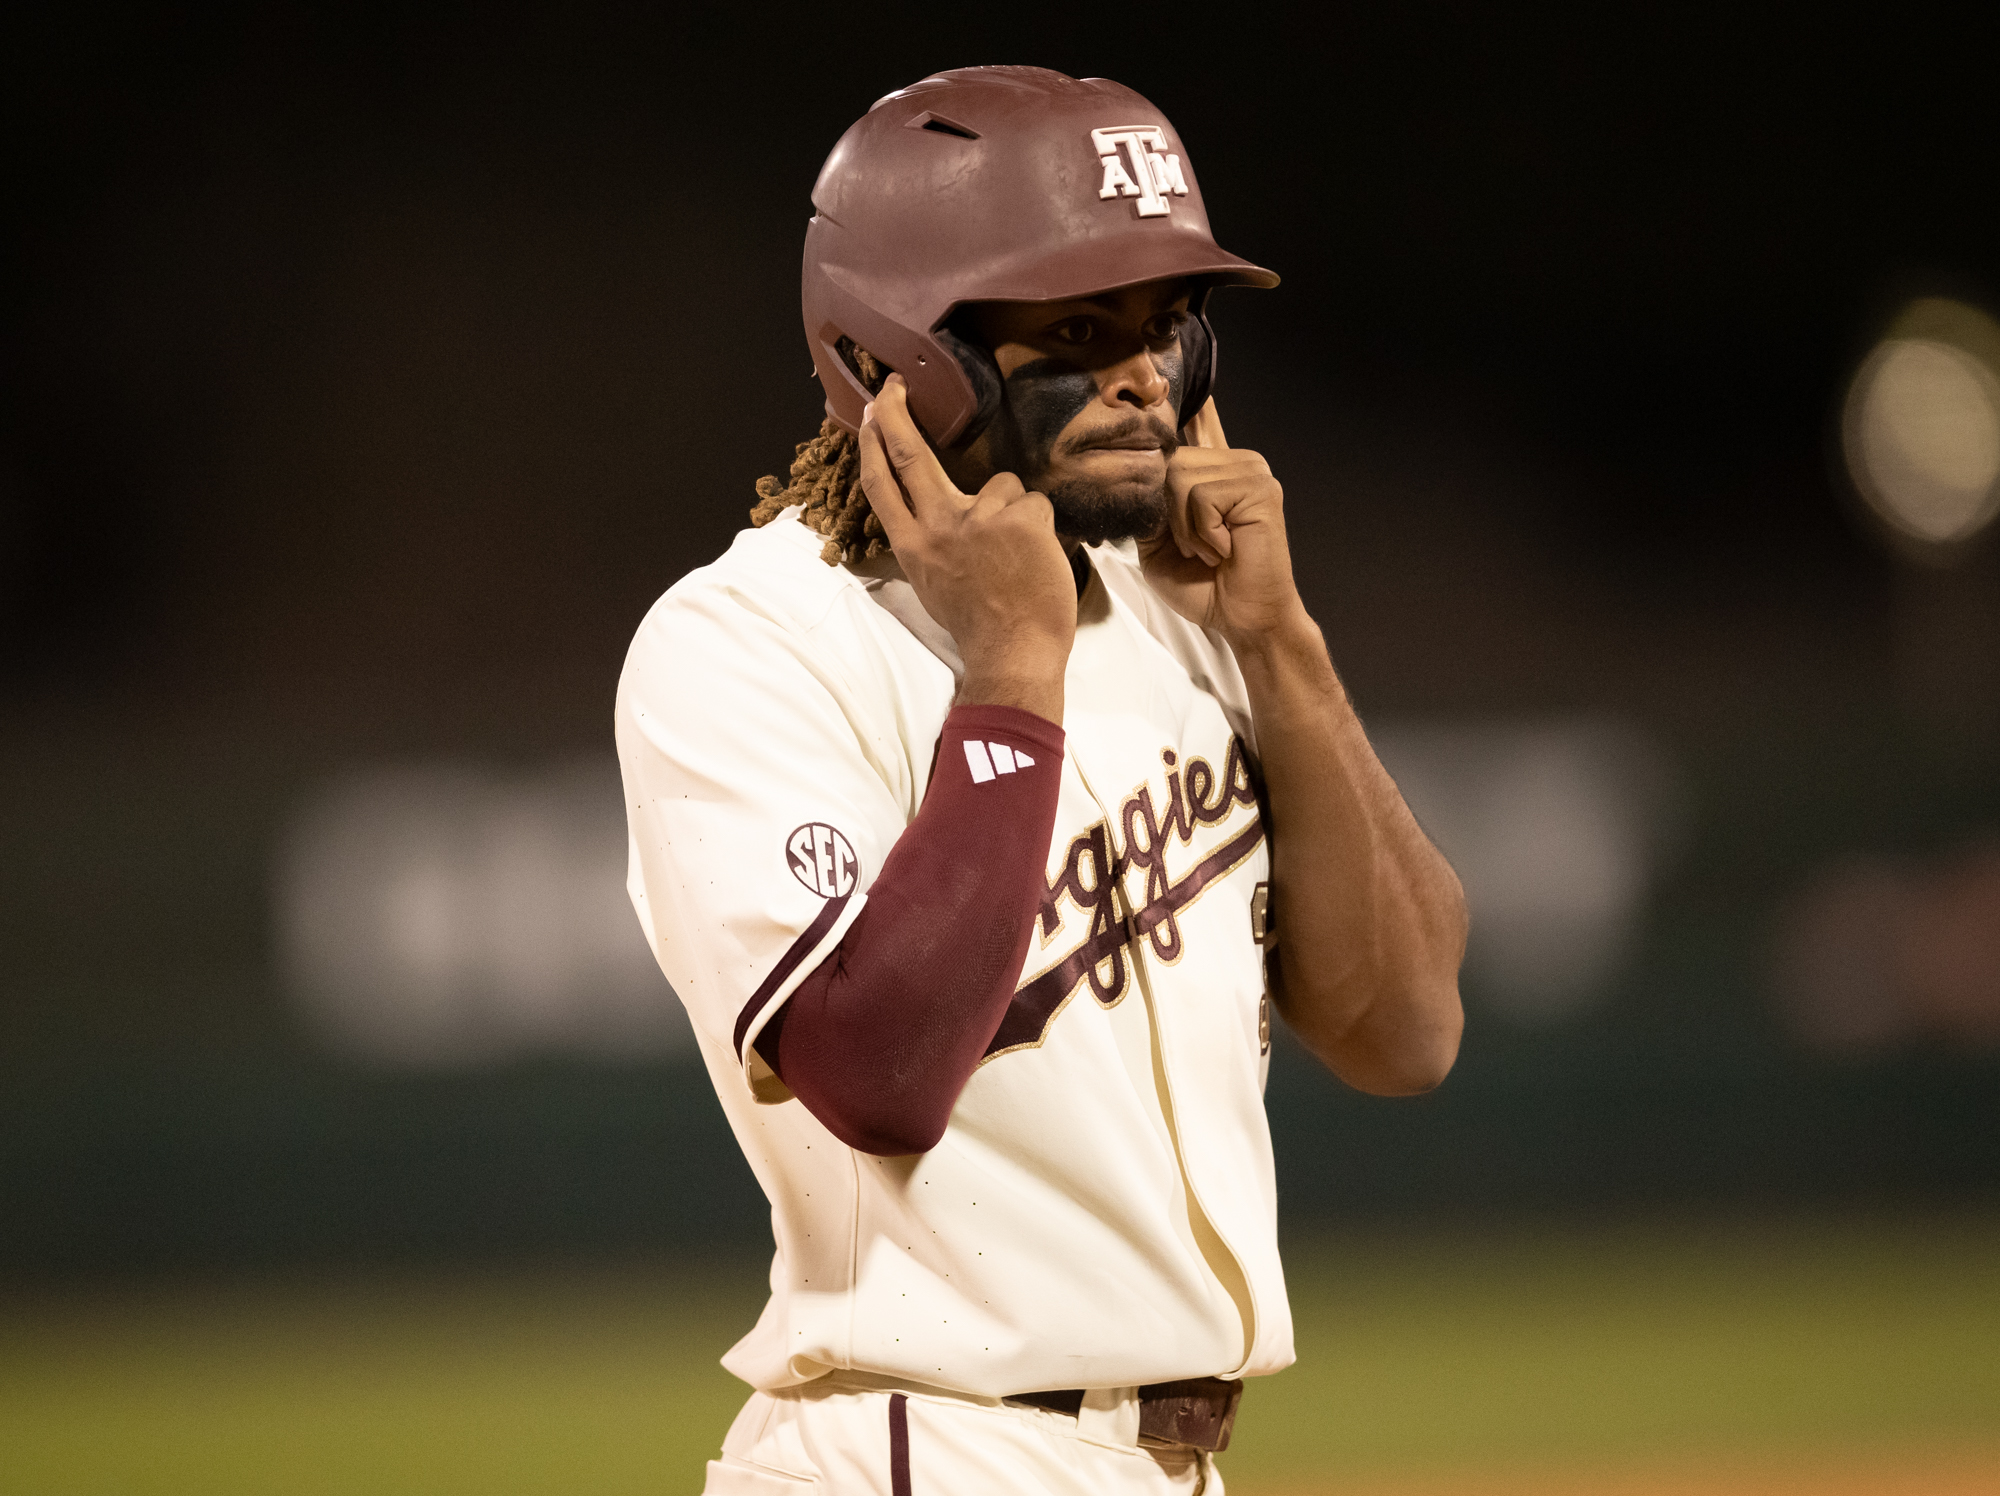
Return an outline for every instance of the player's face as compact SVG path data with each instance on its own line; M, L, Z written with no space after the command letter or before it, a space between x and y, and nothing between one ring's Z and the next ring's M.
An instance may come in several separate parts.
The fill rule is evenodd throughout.
M1091 542L1156 534L1165 522L1167 461L1178 442L1176 423L1183 373L1178 332L1187 315L1189 288L1184 281L1164 281L1066 302L986 303L970 309L965 332L992 350L1003 381L1002 408L980 437L958 457L960 483L1008 470L1051 499L1059 534Z

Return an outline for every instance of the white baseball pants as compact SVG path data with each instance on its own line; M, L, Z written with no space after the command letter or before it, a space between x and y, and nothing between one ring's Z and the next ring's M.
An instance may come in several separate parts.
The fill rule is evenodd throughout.
M1187 1448L1141 1446L1137 1441L1137 1389L1093 1394L1079 1416L850 1374L835 1374L802 1387L753 1393L724 1439L722 1458L707 1465L706 1496L982 1496L1168 1496L1223 1496L1223 1484L1210 1456Z

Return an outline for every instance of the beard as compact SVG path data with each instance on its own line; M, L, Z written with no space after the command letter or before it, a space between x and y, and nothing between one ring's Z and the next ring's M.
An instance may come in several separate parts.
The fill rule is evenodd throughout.
M1057 533L1094 544L1125 539L1145 540L1166 527L1168 497L1164 482L1150 489L1136 484L1104 485L1081 479L1059 480L1042 489L1052 506ZM1146 432L1157 440L1163 452L1171 454L1179 444L1176 434L1156 417L1136 414L1113 431L1099 434L1097 440L1119 440Z
M1144 540L1158 533L1167 523L1167 495L1164 485L1150 490L1128 486L1108 487L1079 480L1053 484L1044 491L1053 509L1055 529L1059 535L1076 538L1089 545L1125 539Z

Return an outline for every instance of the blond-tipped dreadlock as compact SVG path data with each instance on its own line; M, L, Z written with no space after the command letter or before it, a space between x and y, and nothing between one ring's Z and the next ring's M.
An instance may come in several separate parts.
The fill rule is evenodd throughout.
M749 513L753 526L762 527L793 505L803 505L802 522L827 538L820 555L828 565L891 553L888 540L864 493L860 477L858 439L836 424L829 415L816 438L798 445L787 483L782 484L774 474L760 478L755 485L760 500ZM890 371L871 355L843 336L836 347L872 394L879 392Z

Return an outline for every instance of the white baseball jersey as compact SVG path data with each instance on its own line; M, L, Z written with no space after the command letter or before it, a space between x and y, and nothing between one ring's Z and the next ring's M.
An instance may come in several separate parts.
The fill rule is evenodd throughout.
M892 565L826 566L821 541L789 512L670 588L640 625L620 682L616 718L630 829L630 894L665 974L686 1005L728 1120L773 1208L772 1296L755 1329L725 1356L725 1367L760 1390L800 1385L833 1370L859 1371L989 1397L1045 1388L1127 1387L1196 1376L1265 1375L1292 1361L1291 1324L1277 1248L1273 1159L1262 1100L1270 1022L1251 909L1270 862L1250 771L1247 696L1227 646L1172 612L1144 582L1131 546L1096 546L1066 677L1066 751L1060 764L969 753L932 763L955 687L956 652ZM916 1157L875 1158L842 1145L785 1088L754 1049L764 1023L847 932L933 774L999 775L1007 771L1061 776L1044 900L1013 1002L935 1149Z

